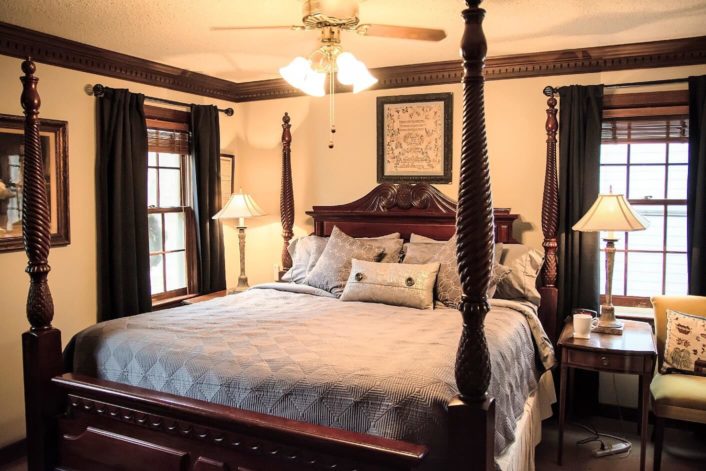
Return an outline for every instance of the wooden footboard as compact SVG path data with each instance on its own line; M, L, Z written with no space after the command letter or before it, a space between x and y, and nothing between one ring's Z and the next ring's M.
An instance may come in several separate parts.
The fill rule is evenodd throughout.
M290 420L201 401L71 374L66 374L51 381L67 399L66 411L59 419L58 465L77 470L114 469L118 462L121 469L153 471L158 470L273 470L311 470L324 469L347 470L414 469L428 452L423 446Z

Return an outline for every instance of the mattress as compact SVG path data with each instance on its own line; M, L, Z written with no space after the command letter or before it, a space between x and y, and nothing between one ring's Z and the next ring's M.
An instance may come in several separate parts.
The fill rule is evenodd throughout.
M447 402L458 393L454 377L454 361L461 328L460 312L450 309L419 310L373 303L343 302L313 288L277 283L207 302L100 323L77 334L73 342L73 372L102 379L287 418L427 445L432 450L427 463L431 469L442 465L447 445ZM553 365L553 354L533 308L527 303L493 300L485 322L493 374L489 391L496 401L496 455L514 441L516 421L521 417L526 399L536 388L540 371Z

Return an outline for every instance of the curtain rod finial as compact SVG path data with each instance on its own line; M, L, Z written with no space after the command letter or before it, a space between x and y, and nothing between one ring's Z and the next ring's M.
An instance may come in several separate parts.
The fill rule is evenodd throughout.
M557 93L557 89L551 86L546 86L543 90L543 94L548 97L552 97L553 95Z
M224 114L229 117L233 116L234 115L234 111L233 108L227 108L224 110Z

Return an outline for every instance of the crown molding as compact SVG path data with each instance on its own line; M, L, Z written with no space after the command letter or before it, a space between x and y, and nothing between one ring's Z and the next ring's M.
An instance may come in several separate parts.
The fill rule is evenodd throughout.
M170 89L193 94L231 101L236 93L237 84L229 81L116 52L2 22L0 22L0 54L21 58L31 56L33 61L76 70Z
M77 70L234 102L267 100L301 96L300 92L281 79L275 79L237 83L92 46L5 23L0 22L0 54L21 58L31 56L35 61ZM494 80L575 74L616 70L668 67L706 63L706 36L689 38L531 53L491 57L486 60L485 80ZM375 68L370 71L380 80L372 89L388 89L458 83L462 80L463 71L460 60L445 61ZM342 87L336 92L349 92Z

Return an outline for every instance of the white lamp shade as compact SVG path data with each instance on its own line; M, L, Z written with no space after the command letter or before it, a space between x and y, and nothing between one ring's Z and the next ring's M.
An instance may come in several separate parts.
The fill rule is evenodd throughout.
M343 52L337 57L336 62L338 70L337 78L340 83L344 85L353 85L353 93L357 93L368 88L379 81L371 75L364 63L360 61L351 53L347 52Z
M644 230L649 226L649 222L636 212L622 194L600 194L595 202L583 217L571 228L576 231L587 232L591 232L610 231L608 232L637 231Z
M245 218L261 216L266 214L257 204L249 194L236 193L231 195L231 196L223 208L213 216L213 219L224 219Z

